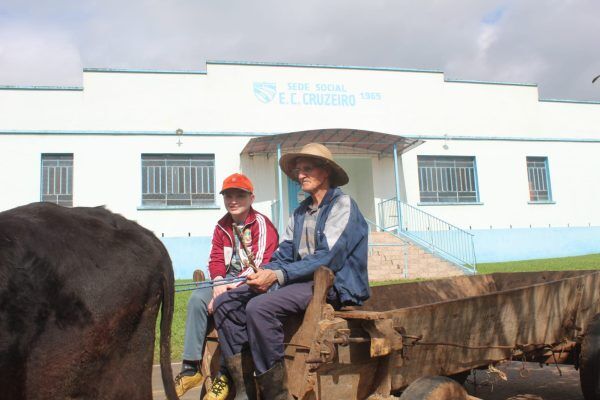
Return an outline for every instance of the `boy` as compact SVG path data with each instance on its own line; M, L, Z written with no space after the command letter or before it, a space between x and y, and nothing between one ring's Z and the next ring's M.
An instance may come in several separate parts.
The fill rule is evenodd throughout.
M254 198L252 181L243 174L235 173L224 179L221 193L228 213L219 220L214 230L208 268L212 279L217 280L246 275L252 271L248 264L247 256L233 231L232 224L236 223L241 230L245 246L253 255L256 267L268 263L278 244L278 235L276 229L268 218L252 208ZM207 327L207 319L212 310L213 300L229 289L235 288L238 284L221 285L210 288L195 290L189 300L186 324L182 369L175 381L177 394L180 397L190 389L199 385L203 378L200 372L200 368ZM210 392L203 398L206 400L221 400L228 396L231 379L225 374L221 374L215 381Z

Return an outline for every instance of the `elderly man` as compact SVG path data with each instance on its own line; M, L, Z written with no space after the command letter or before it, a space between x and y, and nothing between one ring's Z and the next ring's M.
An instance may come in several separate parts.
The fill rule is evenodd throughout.
M310 194L293 213L279 247L268 264L258 272L248 276L247 284L229 291L215 299L215 320L219 334L219 340L226 364L236 387L236 400L256 398L251 365L254 360L256 380L264 398L269 400L292 399L287 389L286 376L284 365L283 323L288 316L304 312L312 298L313 274L318 267L323 265L329 267L335 274L334 286L328 296L328 301L336 307L344 305L359 305L370 296L367 271L368 237L368 227L355 202L338 188L349 181L347 174L333 159L329 150L321 144L309 143L298 153L285 154L279 161L280 168L292 179L300 183L302 190ZM249 346L251 357L247 350Z

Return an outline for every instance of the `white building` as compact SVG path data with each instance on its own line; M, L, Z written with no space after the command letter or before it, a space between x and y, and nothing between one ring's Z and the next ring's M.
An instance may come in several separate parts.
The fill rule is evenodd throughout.
M600 103L539 99L536 85L448 80L441 72L379 68L225 62L209 62L206 71L139 71L104 69L83 69L83 87L0 87L0 211L42 199L75 206L104 205L154 231L165 242L173 258L177 277L188 277L194 268L205 266L213 225L225 211L218 193L223 177L240 170L249 175L256 185L256 208L277 220L281 211L285 219L302 194L277 169L277 151L284 153L310 140L328 144L352 179L344 190L355 198L367 218L384 229L396 226L400 210L402 233L416 233L426 243L426 236L455 235L448 223L472 234L478 262L574 255L600 252ZM423 215L421 210L446 222L442 222ZM398 194L403 203L391 201Z

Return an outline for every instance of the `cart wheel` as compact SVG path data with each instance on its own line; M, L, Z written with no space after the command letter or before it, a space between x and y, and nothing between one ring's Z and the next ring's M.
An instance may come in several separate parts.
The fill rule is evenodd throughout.
M469 398L465 388L450 378L439 376L430 376L421 378L410 384L400 397L400 400L466 400Z
M447 376L451 379L464 386L465 383L467 379L471 374L471 370L468 370L455 374Z
M590 322L588 326L581 346L581 350L579 362L580 372L580 381L583 394L585 400L600 400L600 314L596 314Z

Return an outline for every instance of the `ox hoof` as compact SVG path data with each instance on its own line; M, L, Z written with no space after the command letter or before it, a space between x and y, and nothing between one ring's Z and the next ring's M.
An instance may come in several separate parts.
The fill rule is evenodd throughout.
M468 400L469 397L464 387L459 384L450 378L439 376L422 377L410 384L400 397L400 400Z

